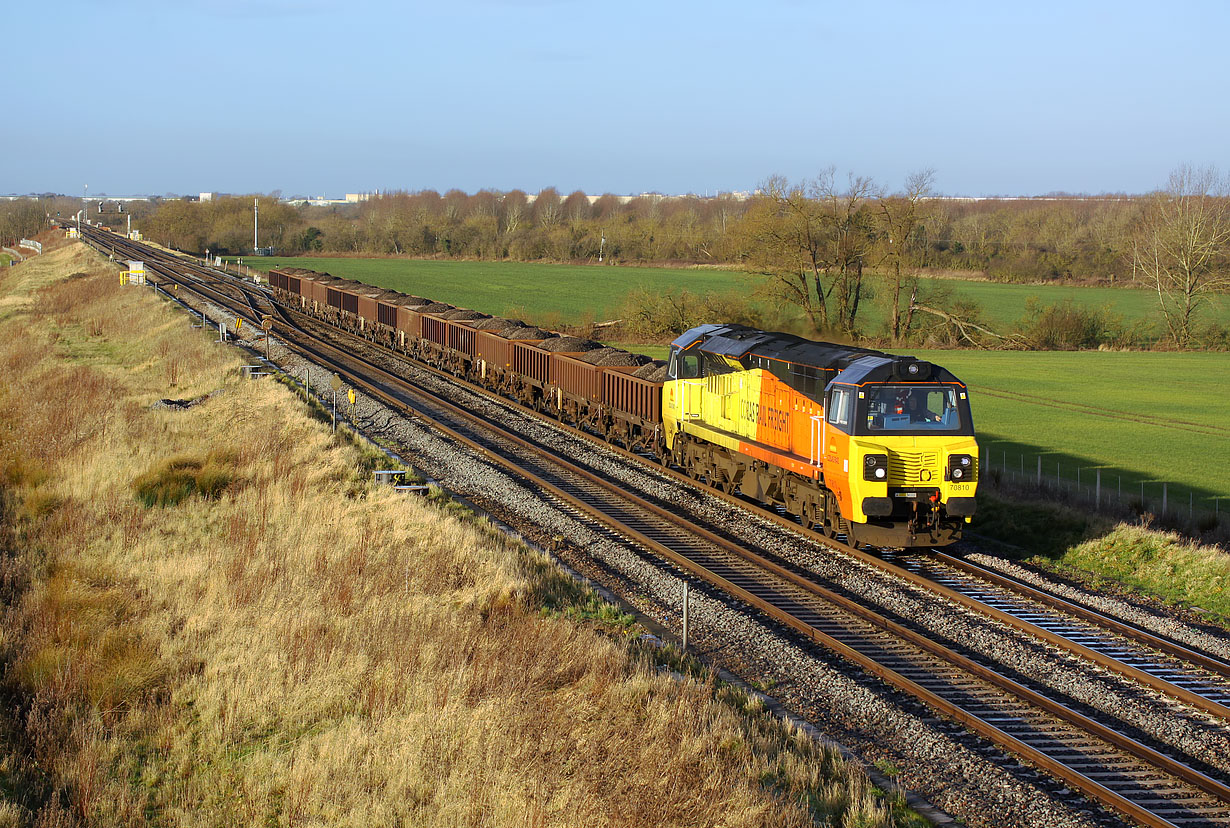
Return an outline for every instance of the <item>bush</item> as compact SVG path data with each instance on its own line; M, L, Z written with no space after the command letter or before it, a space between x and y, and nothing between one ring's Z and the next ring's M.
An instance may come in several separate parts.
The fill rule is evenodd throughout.
M1121 321L1098 309L1075 303L1071 299L1041 308L1036 298L1032 297L1026 302L1027 315L1018 325L1019 331L1032 347L1039 350L1076 350L1098 347L1116 340L1122 327Z
M228 456L211 452L204 460L188 455L179 455L164 461L155 468L140 475L132 481L132 487L138 500L148 507L163 507L174 506L196 494L205 499L216 499L231 486L235 479L233 471L234 459Z
M629 293L625 300L622 314L627 332L634 336L649 339L672 338L700 324L713 322L745 324L752 327L763 328L764 319L745 294L736 292L695 295L685 289L677 294L668 294L645 288L637 288Z

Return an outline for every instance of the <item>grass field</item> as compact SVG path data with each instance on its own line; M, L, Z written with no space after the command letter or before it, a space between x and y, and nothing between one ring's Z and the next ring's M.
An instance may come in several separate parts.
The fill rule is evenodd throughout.
M1102 467L1103 486L1115 489L1121 476L1124 490L1139 493L1142 480L1149 499L1160 498L1160 482L1168 481L1171 504L1188 504L1189 493L1212 509L1211 497L1230 498L1230 355L1210 353L913 351L948 368L969 385L978 437L994 466L1002 465L1006 451L1008 467L1036 473L1038 456L1042 455L1044 474L1054 478L1057 462L1063 478L1074 479L1080 466L1082 483L1092 483L1095 468Z
M1103 486L1139 492L1142 481L1149 499L1161 499L1161 481L1168 481L1171 504L1189 503L1189 495L1213 509L1212 497L1230 497L1230 408L1223 391L1230 387L1230 355L1187 353L916 351L947 367L971 385L976 425L994 464L1002 464L1007 453L1009 467L1036 472L1037 456L1043 455L1044 474L1075 480L1079 467L1082 482L1090 482L1097 466L1102 468ZM428 261L398 259L272 258L246 260L264 269L285 264L318 270L493 313L512 314L541 320L604 319L616 314L627 291L637 285L665 286L697 292L749 289L755 284L740 273L699 269L610 268L519 263ZM1027 300L1035 295L1046 305L1068 298L1105 308L1129 321L1152 315L1153 295L1144 290L1010 285L947 279L946 286L981 303L986 317L1005 327L1024 313ZM665 346L618 343L623 347L659 358L666 356ZM1224 301L1217 317L1230 322Z
M1062 479L1075 481L1080 467L1082 483L1091 484L1097 467L1102 467L1103 485L1117 490L1121 478L1124 491L1139 494L1141 481L1150 500L1161 499L1161 481L1169 482L1168 494L1173 504L1186 506L1192 493L1196 503L1214 509L1211 497L1227 498L1222 510L1230 507L1230 355L1210 353L1098 352L939 351L909 350L949 369L969 385L978 439L996 467L1003 465L1006 451L1008 468L1036 473L1038 455L1043 457L1044 474L1054 480L1057 466ZM668 347L610 343L658 358L666 358Z
M497 315L511 315L546 321L557 319L565 322L585 318L601 321L617 315L628 292L637 286L671 286L698 294L749 288L748 278L737 273L710 269L669 269L555 265L509 262L464 262L396 259L276 258L245 259L245 264L264 270L284 265L308 268Z
M0 692L0 826L527 825L918 826L922 820L872 785L859 769L670 649L642 650L628 618L558 570L545 557L442 504L371 484L371 472L389 459L335 435L281 383L241 379L239 366L250 360L189 327L190 318L148 291L117 287L114 263L75 243L0 274L0 543L4 544ZM163 397L195 399L209 397L186 411L150 406Z
M629 291L640 286L693 293L753 291L758 283L757 278L728 270L613 267L505 262L469 262L399 259L248 257L244 263L262 270L284 265L307 268L498 315L515 315L549 323L582 319L604 320L616 317ZM986 321L1004 330L1023 316L1031 296L1046 306L1069 299L1121 316L1126 323L1151 320L1155 316L1156 296L1144 289L1017 285L948 279L931 281L981 305ZM860 327L874 333L882 329L884 312L871 293ZM1230 325L1230 301L1223 299L1200 318Z

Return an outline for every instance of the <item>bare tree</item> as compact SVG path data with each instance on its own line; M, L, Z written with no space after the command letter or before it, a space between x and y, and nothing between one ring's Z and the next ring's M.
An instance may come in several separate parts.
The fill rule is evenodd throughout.
M892 341L897 344L909 333L917 307L919 282L918 272L921 264L917 255L919 230L927 218L926 210L927 200L932 194L934 170L928 169L908 175L902 193L879 199L880 238L883 252L881 263L888 273L889 328Z
M573 224L578 224L590 217L590 206L589 199L583 191L577 190L564 199L560 207L561 213L566 220Z
M1160 311L1172 342L1182 349L1193 343L1195 314L1216 293L1230 290L1230 204L1228 182L1212 168L1195 169L1185 165L1171 173L1168 187L1151 198L1138 224L1132 249L1133 267L1136 276L1156 292Z
M778 175L769 179L761 186L761 195L740 220L736 233L741 259L755 270L768 276L770 290L800 307L816 331L836 327L849 336L855 336L858 311L864 294L863 279L864 267L875 237L875 226L868 208L868 199L875 194L872 179L850 175L846 188L837 187L832 166L813 180L793 185Z
M0 208L0 241L7 245L15 244L21 237L32 237L42 230L47 222L45 206L37 200L24 198L9 202Z
M826 257L831 278L828 290L840 329L849 336L856 336L857 315L864 293L864 266L874 244L875 227L866 202L877 194L874 182L870 178L849 174L846 188L842 189L836 185L835 168L830 167L811 184L809 195L825 207L822 214L828 227Z
M543 227L552 227L560 221L562 213L560 196L555 187L547 187L539 192L533 203L532 210L536 225Z
M526 194L520 190L512 190L504 195L502 203L504 215L504 233L511 235L516 233L525 219L528 210Z
M781 176L775 176L762 183L761 194L746 211L738 226L738 247L746 264L769 277L769 289L802 309L814 330L828 328L826 289L821 276L829 266L825 258L827 226L821 206L807 195L805 184L792 185Z

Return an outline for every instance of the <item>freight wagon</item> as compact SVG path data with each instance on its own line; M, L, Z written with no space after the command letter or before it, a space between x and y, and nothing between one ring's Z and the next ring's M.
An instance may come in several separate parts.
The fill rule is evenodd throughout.
M831 536L843 535L851 542L905 547L954 543L974 512L978 453L965 385L941 367L912 358L731 325L704 325L682 334L672 345L669 365L645 364L646 358L469 311L293 267L270 271L273 293L286 305L363 336L672 466L714 487L778 507Z

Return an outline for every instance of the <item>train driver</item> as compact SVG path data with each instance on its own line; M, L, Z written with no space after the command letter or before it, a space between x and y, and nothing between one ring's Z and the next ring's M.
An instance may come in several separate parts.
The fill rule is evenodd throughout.
M911 423L921 422L926 423L940 422L939 416L930 411L927 406L927 391L916 389L909 393L907 401L907 410Z

